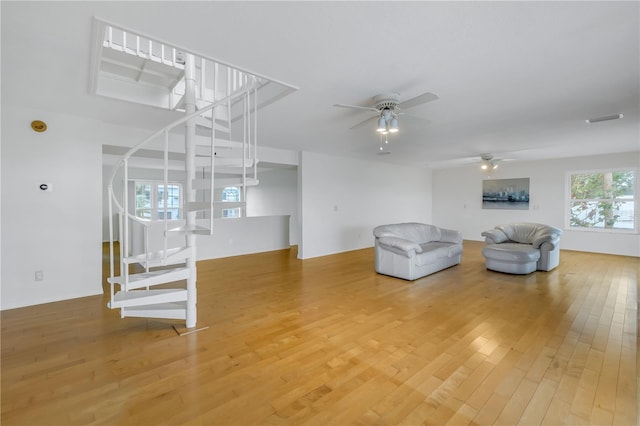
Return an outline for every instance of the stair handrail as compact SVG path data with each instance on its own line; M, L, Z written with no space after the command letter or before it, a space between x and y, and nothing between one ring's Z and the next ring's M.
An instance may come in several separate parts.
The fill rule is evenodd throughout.
M109 180L108 188L109 198L109 230L110 252L110 276L114 278L114 249L113 245L114 241L113 230L113 203L117 208L121 222L131 219L141 224L146 227L151 225L151 221L142 220L124 209L118 200L113 189L114 181L119 169L124 166L125 168L125 185L128 184L126 177L126 171L128 159L143 146L180 125L211 110L217 106L224 104L230 104L234 99L239 98L254 89L258 83L257 76L249 75L250 83L239 87L236 91L223 98L212 102L208 105L197 110L176 120L150 135L128 150L116 163L113 167ZM119 223L120 239L130 237L122 234L123 224ZM129 254L122 252L122 244L120 247L120 258ZM215 118L212 114L212 123L215 123ZM164 222L167 220L165 215ZM121 268L125 266L121 264Z

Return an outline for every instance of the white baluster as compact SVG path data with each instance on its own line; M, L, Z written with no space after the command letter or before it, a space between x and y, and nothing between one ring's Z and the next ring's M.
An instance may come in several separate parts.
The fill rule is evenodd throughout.
M123 229L123 244L121 244L121 251L120 256L122 260L121 263L121 275L125 276L124 284L125 290L127 290L128 280L128 268L124 261L124 259L130 255L129 250L129 242L130 238L129 231L129 207L128 184L128 159L125 158L123 168L123 213L124 219L121 225Z
M206 82L205 75L206 77L205 70L205 60L204 58L200 58L200 82L199 93L199 97L201 100L205 100L206 96L205 83Z

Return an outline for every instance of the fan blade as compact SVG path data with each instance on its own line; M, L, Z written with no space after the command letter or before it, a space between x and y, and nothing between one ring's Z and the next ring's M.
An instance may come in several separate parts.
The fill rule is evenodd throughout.
M402 118L403 121L409 119L407 120L413 121L417 123L430 124L431 120L413 115L412 115L408 113L401 112L396 114L397 115Z
M362 126L378 118L377 116L373 116L349 128L352 129L358 128Z
M379 112L376 108L359 106L355 105L339 104L335 104L332 106L346 108L351 108L368 110L372 111Z
M398 107L402 109L406 109L410 108L429 102L439 99L438 95L428 92L422 94L408 100L402 102L398 104Z

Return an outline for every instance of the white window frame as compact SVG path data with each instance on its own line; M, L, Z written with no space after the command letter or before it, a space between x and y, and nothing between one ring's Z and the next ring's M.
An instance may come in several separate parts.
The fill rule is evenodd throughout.
M223 203L226 202L237 202L242 200L242 192L241 187L235 186L230 186L228 187L224 187L221 193L221 198ZM242 211L240 207L235 207L231 208L224 209L223 207L221 214L223 218L238 218L242 217ZM233 189L238 191L238 201L227 200L224 198L225 192L229 189Z
M164 186L165 182L164 181L143 179L136 179L129 181L133 183L132 187L133 197L133 215L140 220L154 221L163 220L163 219L159 217L159 212L164 210L159 207L158 199L157 195L159 186ZM136 189L138 185L142 185L147 184L151 185L151 208L149 209L151 212L151 218L137 216L138 210L148 210L146 209L138 209L136 205ZM180 213L178 218L166 219L172 221L183 220L184 211L183 207L184 195L184 191L182 183L169 181L168 186L178 186L179 192L178 209ZM176 210L172 207L167 210Z
M638 169L633 167L617 167L615 168L606 168L579 170L570 171L566 172L565 185L565 203L564 220L565 230L571 231L586 232L628 234L637 234L639 229L640 213L638 209L640 194L638 190L638 183L640 180L638 176ZM633 228L609 228L581 227L571 226L571 207L573 201L571 197L571 179L573 175L580 174L591 174L613 172L623 172L626 171L632 171L634 174L634 192L633 196L634 210L633 216L634 220Z

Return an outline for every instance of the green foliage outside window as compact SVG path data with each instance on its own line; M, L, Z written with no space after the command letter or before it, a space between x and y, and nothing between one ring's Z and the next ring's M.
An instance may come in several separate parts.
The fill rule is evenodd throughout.
M152 209L152 184L136 184L135 189L136 190L135 205L136 216L147 219L151 219Z
M582 228L634 229L635 191L635 172L628 170L623 171L611 171L588 173L577 173L570 176L571 193L570 226Z

